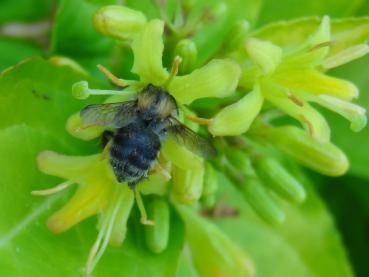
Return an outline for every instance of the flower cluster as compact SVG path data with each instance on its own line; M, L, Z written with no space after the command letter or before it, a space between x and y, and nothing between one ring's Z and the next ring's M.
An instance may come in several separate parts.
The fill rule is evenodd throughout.
M180 110L179 120L195 131L204 131L209 136L215 136L214 142L219 154L214 161L205 160L168 138L163 145L159 156L148 177L132 190L125 184L118 183L109 164L106 147L100 154L88 156L67 156L50 151L42 152L37 159L41 171L68 180L53 189L33 192L38 195L48 195L78 183L78 188L72 199L49 219L48 226L52 232L63 232L91 215L99 215L98 236L92 248L85 268L88 275L92 272L108 244L118 246L123 243L127 229L127 222L135 200L141 213L141 222L146 225L146 240L149 249L157 254L167 247L170 224L170 212L169 203L174 206L186 224L187 238L195 265L201 276L248 276L253 274L254 270L251 260L218 229L213 224L196 213L199 204L208 207L214 206L219 174L226 176L237 188L260 216L269 222L283 223L285 216L271 196L270 190L293 203L301 203L306 197L304 187L287 168L283 153L300 163L323 174L335 176L343 174L347 170L348 162L344 153L330 142L330 128L323 116L308 103L313 102L338 113L351 121L351 128L355 131L361 130L366 124L365 110L350 101L358 96L358 90L352 83L325 75L323 71L349 61L368 52L367 46L355 46L329 57L330 37L330 22L328 17L324 17L318 29L303 43L291 49L284 49L270 42L251 37L245 34L235 39L241 46L236 49L229 48L201 67L191 71L196 61L196 45L189 39L179 39L174 49L175 56L170 71L163 67L165 21L158 19L148 20L143 13L121 6L108 6L99 10L94 17L94 25L99 32L125 43L131 47L134 58L131 72L139 76L138 80L127 80L116 77L103 66L98 67L120 90L91 89L86 81L77 82L72 89L75 98L83 99L95 95L108 95L106 103L120 102L132 99L148 84L165 87L176 100ZM79 112L69 118L66 127L71 135L84 140L99 138L106 128L102 126L88 126L81 120ZM205 118L192 104L196 99L217 98L222 105L212 110L210 118ZM274 107L300 122L305 130L293 125L277 126L272 121L281 115ZM208 258L203 260L201 248L208 249ZM245 29L249 26L241 23L238 27ZM144 202L140 195L150 195ZM234 103L224 104L229 100L230 95Z

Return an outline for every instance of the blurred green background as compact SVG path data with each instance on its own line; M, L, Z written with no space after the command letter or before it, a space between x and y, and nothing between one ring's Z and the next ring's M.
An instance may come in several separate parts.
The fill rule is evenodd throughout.
M96 63L113 64L112 57L117 58L112 41L99 35L94 31L90 20L94 11L101 5L127 2L132 7L140 8L152 18L159 14L152 1L146 0L127 1L69 0L54 1L50 0L0 0L0 71L5 69L27 58L38 56L46 58L56 55L68 56L76 60L94 76L102 79L95 67ZM354 271L357 276L369 276L369 127L358 133L353 133L349 130L347 122L329 112L325 113L332 127L333 141L345 150L351 162L351 168L346 176L339 178L327 178L308 172L312 180L333 216ZM305 16L316 16L329 15L333 18L356 16L369 16L369 1L363 0L257 0L229 1L236 5L240 5L240 13L250 20L252 27L256 28L277 20L285 20ZM369 110L369 56L330 71L330 74L353 81L360 89L361 93L358 103ZM55 76L47 69L39 70L36 64L33 68L25 70L18 78L27 78L27 74L35 79L42 77L44 83L37 88L35 93L42 97L42 93L48 90L46 80L56 78L67 78L68 82L64 86L53 82L52 86L58 86L59 90L68 90L69 84L80 78L67 72L55 72ZM5 112L5 105L11 105L17 98L7 101L5 95L6 84L1 83L0 106L0 128L9 126L16 116ZM116 65L121 72L127 72L130 61ZM67 109L76 111L84 102ZM83 148L85 144L73 140L77 147ZM0 265L0 276L13 276L9 271L7 275L2 274ZM88 222L92 234L94 222ZM19 136L31 134L20 130ZM63 259L68 262L68 253L64 253ZM29 276L18 272L15 276ZM7 162L1 162L1 167L7 166ZM0 153L0 159L4 159L4 153ZM65 118L69 111L63 111ZM32 178L32 173L24 179ZM73 244L73 237L68 241ZM63 98L66 102L70 98ZM9 143L15 143L13 139ZM17 193L16 187L13 193ZM3 146L0 150L5 151Z

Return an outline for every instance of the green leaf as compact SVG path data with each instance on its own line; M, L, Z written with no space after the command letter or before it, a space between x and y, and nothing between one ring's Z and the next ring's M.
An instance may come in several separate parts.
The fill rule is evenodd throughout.
M11 38L1 37L0 40L0 73L4 69L19 62L24 59L28 58L32 56L40 55L42 52L41 48L33 43L26 41Z
M258 25L261 25L278 20L286 20L298 17L307 16L318 15L322 16L327 15L334 17L338 17L347 16L353 15L364 1L365 0L354 0L350 1L344 0L323 0L319 1L301 0L284 0L280 1L268 0L264 0L264 3L258 19Z
M53 2L49 0L19 0L15 1L11 0L2 0L0 4L0 24L1 24L13 21L33 21L41 19L47 17L51 11L53 4Z
M96 226L97 218L93 217L76 226L66 233L55 235L46 229L46 219L67 201L72 191L60 193L46 198L31 196L31 190L49 187L60 182L60 179L42 174L37 168L36 156L40 151L48 149L71 154L82 154L87 152L96 151L96 142L85 143L71 137L64 129L65 119L89 102L72 99L70 87L76 81L83 77L69 68L53 66L39 58L25 62L2 74L0 78L0 124L0 186L1 190L0 199L0 276L24 276L24 271L29 276L77 276L81 273L91 247L97 236ZM122 247L114 248L109 247L95 271L93 276L115 276L123 274L129 276L174 276L183 242L183 224L173 210L171 217L171 222L169 247L159 255L151 253L147 248L142 238L144 234L143 226L139 224L139 216L137 210L129 223L127 238ZM88 100L100 102L98 97ZM97 81L89 80L90 84L97 84Z
M237 243L246 250L255 261L257 276L265 277L294 276L353 276L337 231L335 228L331 216L310 184L304 181L308 192L306 201L299 207L290 205L284 202L280 202L286 213L286 222L279 226L269 225L259 219L242 199L242 195L229 186L224 186L223 195L227 195L227 204L233 206L241 212L240 218L216 219L217 224Z
M61 0L59 4L52 32L51 41L51 55L63 55L75 59L92 72L97 72L96 65L99 63L107 65L111 64L111 57L114 41L98 33L93 26L93 16L97 9L105 5L116 3L112 0L95 1L81 0Z

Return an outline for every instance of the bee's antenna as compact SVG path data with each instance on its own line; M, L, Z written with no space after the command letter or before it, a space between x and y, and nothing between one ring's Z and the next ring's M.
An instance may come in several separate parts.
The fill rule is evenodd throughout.
M111 72L106 68L103 66L99 64L97 66L100 71L114 84L120 87L125 87L129 85L124 81L124 80L117 77Z
M147 216L147 215L140 193L135 186L132 188L134 192L137 205L141 215L141 219L140 220L142 224L147 225L154 225L154 221L148 219Z
M178 74L179 66L182 61L182 58L180 56L176 56L173 61L171 68L170 74L167 80L166 81L163 86L165 88L169 85L173 78L174 77Z
M42 196L46 196L62 191L67 188L74 183L72 182L74 181L66 181L52 188L43 190L34 190L30 193L33 195Z

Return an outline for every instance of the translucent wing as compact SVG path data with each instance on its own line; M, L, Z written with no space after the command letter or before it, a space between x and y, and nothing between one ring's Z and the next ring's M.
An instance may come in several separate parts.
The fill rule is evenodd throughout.
M81 118L86 124L91 125L99 125L108 126L114 128L120 128L125 126L135 120L136 116L135 108L136 106L136 101L136 100L123 102L102 104L96 104L90 105L81 110L80 114Z
M196 133L184 125L172 116L169 120L170 124L167 130L169 134L178 144L183 145L189 150L202 157L208 159L214 158L216 155L216 151L213 145L206 139L200 136Z

